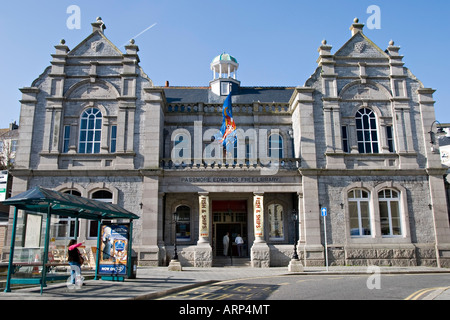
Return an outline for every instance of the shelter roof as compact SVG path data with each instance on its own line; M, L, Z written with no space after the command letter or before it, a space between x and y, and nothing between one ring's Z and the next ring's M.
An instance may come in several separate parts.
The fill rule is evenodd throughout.
M9 205L14 206L19 209L42 213L48 213L49 207L51 208L51 213L57 215L91 220L110 219L138 219L140 217L132 213L117 205L98 201L77 196L48 189L38 186L6 200L1 203L4 205Z

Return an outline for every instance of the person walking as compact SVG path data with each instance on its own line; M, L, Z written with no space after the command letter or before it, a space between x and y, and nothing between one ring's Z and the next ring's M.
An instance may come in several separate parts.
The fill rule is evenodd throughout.
M72 284L76 284L76 277L79 276L81 277L81 265L83 264L84 260L81 254L78 249L84 242L78 243L76 243L76 241L72 239L69 243L68 252L68 262L71 267L72 271L71 272L71 282Z
M244 242L243 238L242 238L239 233L235 239L235 242L237 246L238 254L239 257L241 257L243 252L242 251L243 246Z

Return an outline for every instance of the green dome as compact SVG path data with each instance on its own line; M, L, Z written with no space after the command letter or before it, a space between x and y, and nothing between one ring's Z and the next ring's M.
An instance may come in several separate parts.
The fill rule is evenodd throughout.
M238 63L236 59L237 58L235 58L229 54L225 53L222 54L214 58L212 62L213 63L221 61L231 61L235 63Z

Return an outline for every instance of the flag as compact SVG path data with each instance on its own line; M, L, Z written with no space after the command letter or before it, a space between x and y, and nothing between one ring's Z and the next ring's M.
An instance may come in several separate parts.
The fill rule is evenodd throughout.
M215 135L215 139L225 147L227 152L231 152L234 147L236 139L236 125L233 118L232 113L231 92L225 100L222 108L223 118L222 126L220 130L220 134Z

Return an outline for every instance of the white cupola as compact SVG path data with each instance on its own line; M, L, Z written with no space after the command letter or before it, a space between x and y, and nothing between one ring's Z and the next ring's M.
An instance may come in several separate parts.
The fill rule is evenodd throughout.
M238 61L234 57L226 53L222 53L224 54L219 55L212 60L210 67L213 72L213 79L210 83L211 88L212 92L218 95L222 96L227 95L231 92L238 89L241 83L237 79L237 70L239 66Z

